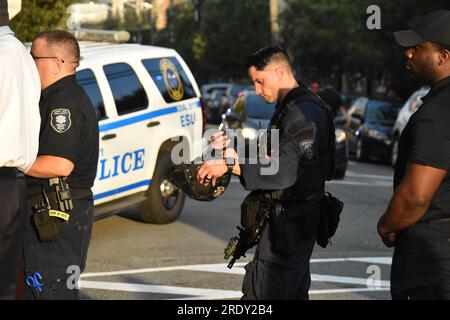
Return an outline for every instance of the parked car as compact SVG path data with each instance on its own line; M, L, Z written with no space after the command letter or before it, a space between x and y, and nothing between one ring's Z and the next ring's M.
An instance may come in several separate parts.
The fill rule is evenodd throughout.
M430 88L428 87L423 87L411 95L405 103L401 109L397 117L393 130L393 134L391 152L391 165L394 166L397 160L398 152L398 144L400 136L409 119L414 112L419 108L422 103L421 98L425 96L429 92Z
M250 89L250 85L245 85L230 83L214 83L212 84L207 84L202 86L202 98L204 99L206 107L205 109L207 122L212 124L216 124L220 123L221 119L221 115L226 111L226 108L234 104L235 101L242 92L248 89Z
M225 112L228 105L228 100L227 100L225 91L221 90L214 90L210 95L208 100L206 100L206 105L205 109L207 122L213 124L219 124L221 120L221 115Z
M373 100L363 97L356 99L349 111L350 121L349 127L345 125L346 121L345 117L338 117L334 120L340 128L346 132L348 143L349 153L356 156L357 161L363 161L367 160L371 157L377 157L386 160L390 159L391 151L391 144L394 124L401 106L398 102L393 101Z
M347 110L349 109L358 97L358 96L353 95L345 93L340 93L340 96Z
M211 83L205 84L201 86L201 95L204 100L205 100L211 99L211 95L215 90L221 91L225 93L227 89L231 87L234 84L230 83L224 83L226 82L222 83Z
M256 142L260 129L266 130L268 128L270 120L274 112L275 104L268 104L253 91L244 91L225 115L226 123L229 128L235 129L238 137L244 139L247 144ZM348 157L346 133L342 130L338 128L335 130L336 138L336 169L335 178L344 178L347 169Z

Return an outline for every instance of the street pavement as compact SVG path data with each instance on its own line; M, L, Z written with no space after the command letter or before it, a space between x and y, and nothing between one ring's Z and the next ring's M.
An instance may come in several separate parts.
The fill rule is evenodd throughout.
M116 215L95 222L86 268L80 282L82 299L240 299L244 265L251 260L254 250L238 261L231 270L226 267L227 263L223 257L223 251L230 237L237 235L236 227L240 219L240 205L247 192L243 189L238 180L234 178L224 195L213 202L206 203L187 199L182 214L176 222L166 225L153 225L142 222L136 209L128 210ZM350 161L345 179L328 182L326 189L345 202L339 227L331 245L325 249L315 246L311 262L312 282L309 299L316 300L324 299L343 300L390 299L389 288L389 278L392 250L384 246L376 233L376 224L379 217L384 211L392 194L392 182L393 170L384 164L370 163L359 163Z

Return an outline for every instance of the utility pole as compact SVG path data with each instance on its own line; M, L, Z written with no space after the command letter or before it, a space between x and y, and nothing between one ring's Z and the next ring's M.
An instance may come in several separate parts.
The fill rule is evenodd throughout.
M270 14L271 30L272 42L274 43L278 43L280 38L280 28L278 19L279 15L279 5L278 0L269 0L270 2Z

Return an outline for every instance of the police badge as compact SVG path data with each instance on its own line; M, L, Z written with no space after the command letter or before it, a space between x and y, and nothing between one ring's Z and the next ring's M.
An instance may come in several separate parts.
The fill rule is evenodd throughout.
M54 130L58 133L63 133L67 131L71 126L71 114L69 110L63 108L59 108L57 109L52 110L50 118L51 118L51 125Z

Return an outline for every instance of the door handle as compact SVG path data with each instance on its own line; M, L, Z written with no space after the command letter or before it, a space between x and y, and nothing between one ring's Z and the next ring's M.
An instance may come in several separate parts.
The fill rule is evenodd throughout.
M160 125L160 122L158 121L152 121L148 123L147 126L148 127L150 128L153 127Z
M117 135L113 133L114 134L107 134L105 135L100 139L104 140L108 140L113 139L117 137Z

